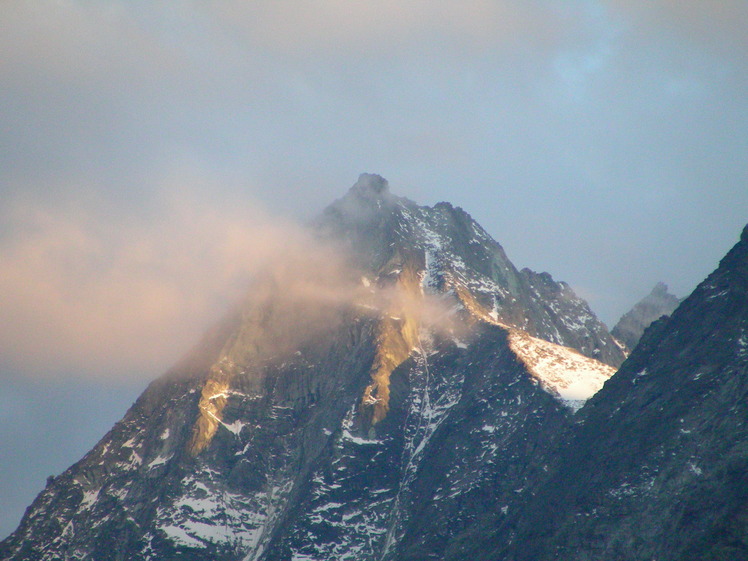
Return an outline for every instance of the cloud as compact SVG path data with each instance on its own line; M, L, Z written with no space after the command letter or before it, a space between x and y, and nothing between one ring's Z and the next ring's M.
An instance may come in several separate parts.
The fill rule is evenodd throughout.
M169 43L155 23L163 7L143 12L128 3L112 2L96 3L71 0L28 2L9 0L1 8L6 31L0 39L4 55L0 61L4 73L21 72L32 78L54 79L82 86L98 80L103 71L118 77L120 81L142 87L152 82L158 69L161 79L175 76L188 70L187 60L176 43ZM173 11L175 17L180 11Z
M311 52L343 53L361 55L367 53L373 56L407 55L420 46L429 49L446 44L451 48L479 51L507 44L545 42L561 33L554 24L553 10L543 10L538 2L525 3L505 1L474 0L466 2L433 2L418 0L406 3L389 0L376 2L368 0L354 3L337 0L322 3L305 0L300 2L286 1L269 1L248 3L236 1L212 3L208 9L225 22L229 22L246 40L260 48L293 55L301 55ZM540 11L546 17L537 17Z
M0 313L0 351L5 369L34 376L49 375L119 376L135 374L148 378L164 369L197 340L203 330L243 296L251 279L261 276L289 278L284 287L287 298L292 291L295 299L333 298L341 259L331 248L317 244L301 226L263 211L260 206L243 198L213 200L211 196L215 183L191 170L164 179L149 202L144 200L139 210L116 208L116 202L103 197L75 196L48 201L33 197L17 197L3 208L0 220L5 226L0 241Z
M407 315L434 329L453 330L457 327L451 317L453 302L387 281L380 284L358 268L336 239L324 238L294 221L268 212L248 197L213 197L224 186L188 165L165 176L154 188L155 192L137 208L119 205L104 193L92 195L90 190L57 185L67 196L45 199L32 195L14 197L0 212L0 295L0 318L0 370L10 377L51 378L91 378L116 381L148 380L165 370L198 341L203 332L231 309L241 307L243 320L237 339L241 343L229 356L236 362L260 359L295 350L312 336L333 331L342 309L355 310L357 314Z
M0 192L4 201L25 190L46 197L71 186L133 207L148 206L153 177L176 157L198 158L216 177L227 171L263 187L256 195L273 208L292 207L300 213L319 208L337 195L348 179L367 169L387 175L400 192L426 204L447 198L473 212L521 264L546 269L580 285L609 261L584 259L579 240L608 238L619 246L604 255L622 255L621 242L633 246L687 234L694 215L709 222L700 236L711 236L728 217L733 224L744 207L746 95L745 2L729 1L718 3L624 0L601 2L310 2L206 2L150 3L54 1L26 2L9 0L0 9L7 32L0 37L3 90L0 94ZM679 271L663 272L664 279L676 287ZM602 284L620 286L616 272L609 272ZM569 205L547 204L561 192ZM651 214L674 220L641 221ZM227 194L232 189L216 186L215 193Z
M745 46L748 42L745 32L744 23L748 17L748 5L741 0L723 0L718 3L712 3L695 0L662 0L655 2L643 0L610 0L610 6L628 19L632 25L643 26L650 32L666 37L668 33L675 33L680 40L699 41L704 48L715 48Z

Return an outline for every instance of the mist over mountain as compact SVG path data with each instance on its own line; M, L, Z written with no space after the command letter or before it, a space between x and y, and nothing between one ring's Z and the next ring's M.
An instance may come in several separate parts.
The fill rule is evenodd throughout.
M745 378L747 233L719 267L668 319L655 322L628 359L600 320L570 286L545 273L516 269L501 246L463 210L446 202L427 207L391 193L385 178L364 173L350 190L318 215L303 245L288 249L252 282L244 299L182 360L148 387L121 421L81 460L49 483L27 511L18 529L0 544L0 557L7 560L100 559L284 560L343 559L556 559L561 552L576 551L576 559L636 559L642 543L656 542L645 551L664 556L668 544L679 543L667 559L687 559L692 553L741 555L746 543L742 494ZM736 414L724 420L725 407Z

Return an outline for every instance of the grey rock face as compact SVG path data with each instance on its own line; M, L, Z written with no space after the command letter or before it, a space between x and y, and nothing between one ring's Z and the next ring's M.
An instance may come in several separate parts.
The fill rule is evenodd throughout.
M439 203L432 207L419 206L411 201L391 195L378 176L364 175L348 194L328 207L316 225L328 238L344 241L362 268L377 271L390 262L394 269L408 258L417 259L424 274L424 287L434 292L454 295L463 307L474 316L523 330L533 336L576 349L584 355L618 367L626 356L584 300L577 296L568 284L554 281L549 273L536 273L526 269L518 271L499 244L463 210L448 203ZM381 187L371 188L372 183Z
M662 316L669 316L678 307L680 300L675 296L669 293L667 285L661 282L653 288L651 293L636 304L630 311L623 315L611 331L611 335L626 346L630 350L636 346L647 327Z
M474 544L462 542L462 535L489 511L498 519L522 501L527 479L526 467L535 451L545 445L547 437L569 424L570 413L533 382L509 350L503 329L486 325L466 349L448 340L433 340L395 373L392 409L373 434L356 435L356 410L351 409L340 434L316 468L306 494L297 505L299 514L271 547L267 559L423 559L447 555L459 557Z
M341 422L347 402L357 397L366 381L372 356L371 325L363 320L351 322L309 348L303 348L285 364L268 361L238 379L230 386L218 429L208 446L197 455L191 454L189 444L200 413L199 403L206 386L207 375L177 369L151 385L130 410L86 457L51 482L29 509L18 530L1 546L2 559L241 559L247 551L262 547L299 485L306 480L308 467L329 439L324 430Z
M28 510L17 530L0 545L0 558L10 560L104 559L213 560L217 561L311 559L464 559L486 543L476 538L505 525L529 498L540 452L549 449L551 438L570 428L574 414L543 389L508 343L509 330L520 330L611 364L619 364L624 356L584 301L548 275L516 270L500 246L465 212L444 202L428 208L392 195L382 177L364 174L348 193L325 210L313 227L322 239L342 241L352 258L352 275L374 291L395 291L407 303L433 297L451 314L446 326L430 324L396 299L383 308L351 300L325 309L325 328L310 333L287 352L263 353L269 313L301 314L293 305L279 305L270 286L260 286L182 362L146 390L124 417L84 458L48 484Z

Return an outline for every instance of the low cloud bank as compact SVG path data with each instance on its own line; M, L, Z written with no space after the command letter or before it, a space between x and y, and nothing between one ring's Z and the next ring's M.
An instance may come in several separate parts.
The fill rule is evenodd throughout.
M0 212L0 220L7 226L0 237L0 372L7 376L130 379L151 379L167 369L196 343L203 333L233 306L241 305L245 315L241 337L252 354L265 357L294 349L311 335L334 328L340 306L353 306L366 313L409 316L428 328L441 325L454 330L450 316L455 302L422 293L417 283L406 290L391 281L379 286L374 278L365 279L334 241L323 241L297 222L269 214L257 204L245 200L212 200L205 191L186 189L179 180L160 188L158 195L139 209L119 209L109 201L82 196L62 200L17 198Z
M274 278L286 302L334 301L350 297L350 279L343 277L343 257L330 246L319 244L304 228L290 220L273 216L247 201L222 202L176 187L167 187L141 212L118 212L105 203L79 200L52 203L17 199L0 211L5 228L0 240L0 351L2 371L31 376L142 376L148 379L168 367L200 337L201 333L244 296L253 277Z

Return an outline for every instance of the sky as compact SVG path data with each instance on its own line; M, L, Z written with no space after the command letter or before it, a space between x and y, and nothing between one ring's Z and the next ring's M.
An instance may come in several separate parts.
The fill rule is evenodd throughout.
M49 475L61 473L100 439L150 381L166 370L237 297L254 269L299 226L345 193L363 171L385 176L393 192L427 206L445 200L468 211L502 246L516 266L547 272L571 285L609 326L661 280L679 297L687 296L737 240L748 219L748 7L744 0L710 2L663 0L285 1L6 0L0 4L0 485L0 537L10 533Z

